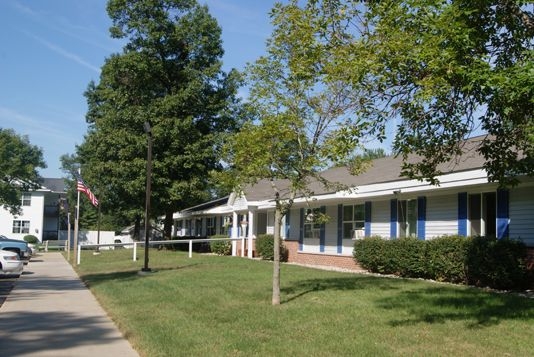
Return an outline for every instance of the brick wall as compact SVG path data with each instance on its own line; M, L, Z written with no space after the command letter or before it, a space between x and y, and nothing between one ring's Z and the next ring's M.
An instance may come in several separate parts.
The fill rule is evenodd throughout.
M242 244L240 240L238 241L236 241L237 247L237 256L242 256L241 252ZM245 241L245 249L244 256L246 257L248 256L249 242L248 238L246 238ZM253 239L252 244L252 255L253 257L257 257L256 251L255 248L255 239Z
M324 266L352 270L362 270L362 268L357 264L352 256L345 256L321 253L304 253L298 251L298 241L284 241L285 246L288 250L288 262L293 263L307 265Z

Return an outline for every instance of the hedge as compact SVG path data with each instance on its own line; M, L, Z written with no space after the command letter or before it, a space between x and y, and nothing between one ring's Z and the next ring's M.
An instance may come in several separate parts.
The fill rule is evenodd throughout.
M469 285L484 286L488 286L499 289L524 288L533 282L529 280L529 272L526 268L527 264L527 250L525 246L522 242L517 240L503 239L499 240L480 237L474 237L468 241L467 257L467 277Z
M359 265L372 272L384 274L393 274L404 277L417 278L426 278L441 281L466 284L497 289L524 289L533 286L532 272L527 269L527 248L521 241L509 239L497 239L493 237L477 237L443 236L430 240L420 240L413 238L405 238L386 240L379 237L372 237L355 241L353 256Z

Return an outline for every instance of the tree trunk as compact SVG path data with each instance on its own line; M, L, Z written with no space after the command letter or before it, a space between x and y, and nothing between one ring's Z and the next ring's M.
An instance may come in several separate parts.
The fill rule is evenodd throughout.
M273 273L273 282L272 301L272 305L280 305L280 252L281 228L282 214L280 205L277 202L275 211L274 242L274 250Z
M164 221L164 238L170 240L172 235L173 215L172 209L166 212L166 213Z

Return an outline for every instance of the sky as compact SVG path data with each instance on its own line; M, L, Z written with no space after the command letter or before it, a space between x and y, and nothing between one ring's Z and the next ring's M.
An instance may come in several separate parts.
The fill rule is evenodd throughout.
M83 94L91 80L99 82L100 68L111 54L121 52L123 42L110 38L108 29L112 24L106 12L107 0L0 0L0 128L13 129L17 134L27 136L31 144L42 149L47 168L39 171L42 177L57 178L66 176L60 169L60 156L64 154L74 154L76 144L81 144L87 129L85 118L87 103ZM226 71L232 68L243 69L248 62L252 62L264 53L266 41L272 30L268 13L276 0L198 0L202 4L207 4L211 13L217 20L222 29L222 37L225 54L223 58L224 67Z

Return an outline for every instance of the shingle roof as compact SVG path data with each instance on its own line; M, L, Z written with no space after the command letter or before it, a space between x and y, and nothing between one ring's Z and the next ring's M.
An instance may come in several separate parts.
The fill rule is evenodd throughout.
M228 201L229 196L225 196L225 197L218 198L211 201L200 204L195 206L189 207L183 210L182 212L197 211L204 210L224 204Z
M358 175L352 175L346 166L340 167L336 167L323 171L320 175L329 182L336 183L349 187L361 186L370 184L409 180L406 177L400 176L402 165L402 157L389 156L382 158L373 160L371 166L365 171ZM465 142L462 148L463 154L448 162L438 166L438 170L445 174L448 173L479 169L483 167L484 159L476 149L480 142L485 136L479 136L471 139ZM252 201L268 200L273 198L273 189L270 180L262 180L252 186L249 186L244 190L247 200ZM336 192L335 188L325 188L323 184L315 180L308 185L309 190L316 195ZM286 193L289 185L287 180L276 181L277 188L281 191L281 196ZM417 160L413 158L410 160Z
M66 188L65 181L63 178L43 178L40 184L44 187L42 188L48 189L53 192L60 193L64 193L66 192Z

